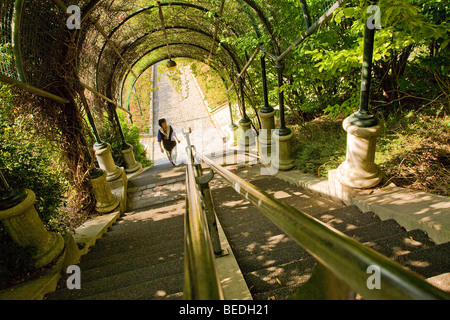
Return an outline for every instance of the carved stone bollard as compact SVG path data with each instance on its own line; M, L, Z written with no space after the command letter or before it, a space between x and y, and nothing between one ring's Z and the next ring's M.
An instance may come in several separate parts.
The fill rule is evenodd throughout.
M64 241L61 235L47 231L34 206L36 197L33 191L26 189L26 198L18 204L5 210L0 211L0 220L12 239L22 247L30 247L35 248L34 256L36 268L41 268L55 261L61 254L64 248Z
M133 152L133 146L129 144L129 148L121 150L121 152L125 162L125 169L126 173L133 173L141 169L142 169L142 164L136 161L135 156Z
M278 130L273 133L273 139L275 140L276 148L276 154L272 156L272 167L276 170L286 171L291 170L294 166L294 160L292 156L291 140L293 136L293 132L291 132L287 135L280 135Z
M276 111L272 109L272 111L268 112L264 112L264 110L260 110L261 128L260 133L258 138L259 146L259 151L262 164L269 164L272 156L272 152L275 152L275 144L272 138L273 131L275 128L275 120L274 118Z
M347 133L347 153L345 162L341 164L337 170L337 179L345 186L355 188L363 189L375 187L377 185L382 181L383 175L374 161L375 157L376 141L377 137L381 131L382 127L380 124L372 127L359 127L355 125L351 125L348 118L343 121L343 126Z
M254 139L252 139L251 121L247 118L248 119L241 119L239 122L239 129L240 131L238 141L238 146L240 150L244 150L248 152L250 146L254 145Z
M107 175L106 171L103 171L103 174L90 180L91 186L92 184L94 194L96 201L96 211L100 213L106 213L111 212L119 206L121 200L117 196L113 194L107 180Z
M236 140L236 132L238 128L239 127L235 124L233 123L229 125L227 129L227 139L228 137L227 146L228 148L232 148L235 146L236 146L237 141Z
M101 144L101 148L96 148L94 147L97 160L98 160L99 167L107 173L107 181L113 181L119 178L122 174L122 170L118 167L115 164L111 154L111 144L106 143L102 145Z

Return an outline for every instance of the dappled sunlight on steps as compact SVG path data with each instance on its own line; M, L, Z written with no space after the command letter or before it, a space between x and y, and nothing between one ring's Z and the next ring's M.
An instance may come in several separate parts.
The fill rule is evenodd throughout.
M217 213L254 299L286 299L309 280L316 262L312 256L299 246L263 215L251 204L237 194L234 189L219 180L212 189ZM263 178L252 175L256 170L243 168L241 175L251 179L251 183L286 203L316 218L371 248L427 278L450 272L449 244L437 245L429 239L425 233L419 230L407 231L393 220L381 221L379 217L372 212L363 213L355 206L348 206L308 192L300 187L294 186L284 181L273 177Z
M153 300L166 299L182 299L184 272L183 266L184 252L184 214L185 210L184 179L184 168L172 168L163 166L149 169L142 175L129 181L128 199L142 199L145 194L150 195L143 200L151 200L147 202L129 201L128 210L122 218L118 220L81 261L80 265L81 273L82 289L71 291L65 288L64 278L61 282L61 290L47 296L48 299L77 299L88 300L105 299L124 300L149 299Z
M154 167L129 182L129 198L129 210L82 259L80 266L82 274L82 290L67 290L62 279L60 291L47 295L47 299L115 299L119 300L138 299L183 299L184 224L185 200L184 182L185 174L184 166L177 168L162 165ZM310 278L316 263L315 259L286 235L243 198L221 178L216 176L211 184L217 214L250 291L254 299L286 299ZM393 220L382 221L373 212L362 213L356 206L349 206L312 193L272 176L260 176L259 165L250 166L232 165L228 168L278 199L318 219L358 241L400 263L427 278L449 272L449 244L436 245L420 230L407 231ZM142 200L153 199L148 202Z

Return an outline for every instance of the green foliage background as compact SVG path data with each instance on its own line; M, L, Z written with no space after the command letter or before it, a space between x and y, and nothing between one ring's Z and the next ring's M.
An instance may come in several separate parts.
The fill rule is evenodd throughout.
M0 169L10 187L14 189L26 188L32 190L36 195L35 207L47 228L51 231L64 231L64 226L59 224L60 208L65 203L64 198L69 187L61 168L58 163L58 147L35 136L32 125L32 115L26 116L16 116L17 111L11 102L12 94L8 86L1 86L0 91Z
M60 165L56 162L60 157L54 155L59 152L57 147L49 142L38 138L33 129L33 116L18 115L17 106L13 105L12 100L13 96L9 87L3 84L0 88L0 169L9 186L14 189L20 189L24 188L32 190L36 196L36 200L34 204L39 216L48 230L63 233L67 231L68 227L64 217L67 213L62 209L67 201L69 186ZM0 290L26 276L34 270L32 256L34 248L23 248L11 240L0 223Z
M145 150L140 141L140 128L126 120L124 113L118 113L119 120L127 143L132 145L136 161L141 163L144 168L152 165L151 161L147 158ZM105 116L104 122L99 131L100 137L111 145L111 151L115 164L120 167L124 167L125 163L122 155L120 152L122 148L122 142L120 136L117 131L116 124L106 117Z

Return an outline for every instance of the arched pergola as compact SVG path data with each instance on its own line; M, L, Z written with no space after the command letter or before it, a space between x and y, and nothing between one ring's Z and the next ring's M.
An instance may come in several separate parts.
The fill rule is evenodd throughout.
M70 1L71 8L78 8L81 17L79 29L68 28L68 14L72 20L74 11L68 10L69 1L57 0L4 0L0 9L2 24L0 43L9 56L0 63L0 80L62 104L61 108L51 116L65 118L56 125L61 132L66 132L69 136L81 133L83 125L80 115L86 114L98 145L102 146L91 110L93 106L99 111L105 110L114 118L125 149L130 147L126 144L115 109L119 108L127 112L122 106L122 96L147 68L161 61L178 57L187 57L206 63L220 74L228 90L236 90L242 113L241 126L244 130L251 127L251 121L246 115L245 97L251 95L253 80L247 72L256 58L260 57L261 65L254 74L262 77L264 106L260 109L261 115L273 117L268 121L261 121L261 129L274 130L274 109L269 105L266 72L266 59L270 60L278 75L277 88L283 88L283 61L295 47L319 28L346 0L328 0L321 4L320 12L314 12L314 23L309 15L307 1L301 0L301 5L291 8L298 11L298 16L304 16L304 23L300 26L291 26L298 33L307 28L296 41L283 51L285 37L275 32L273 23L284 14L274 10L273 4L259 0L202 0L162 1L86 0ZM286 126L284 114L284 90L278 90L280 126L276 133L284 139L278 141L288 146L291 133ZM286 168L293 164L287 147L282 157L288 157Z
M232 26L230 22L218 23L218 19L226 19L227 11L224 7L230 4L223 1L221 11L206 1L168 2L156 3L133 11L134 7L117 15L107 16L104 20L97 23L103 26L107 39L103 39L97 51L92 52L90 47L85 45L90 38L88 34L94 34L98 32L92 24L84 28L81 33L85 35L79 43L79 56L85 60L86 55L96 55L96 64L95 71L82 80L95 86L97 90L120 100L120 94L123 90L124 77L133 72L129 67L149 54L155 54L166 55L162 45L177 46L177 55L192 55L191 51L202 47L204 52L208 52L207 59L202 56L198 60L208 62L214 69L218 64L226 68L229 82L233 82L245 63L245 55L223 41L223 37L237 38L242 34L243 26ZM237 1L235 6L248 5L256 14L255 20L259 16L263 25L270 31L271 27L261 10L253 1ZM106 1L95 1L90 3L87 10L84 14L84 21L88 21L87 15L96 16L104 7ZM252 23L245 14L246 28L252 28ZM158 11L163 11L164 23L164 28ZM83 66L81 61L79 73L83 74ZM274 43L274 48L279 48L278 44ZM117 56L117 51L121 54L123 58ZM111 47L112 42L117 48ZM163 39L165 33L168 39ZM114 18L118 18L115 25ZM90 63L95 59L89 59ZM221 52L217 53L219 47Z

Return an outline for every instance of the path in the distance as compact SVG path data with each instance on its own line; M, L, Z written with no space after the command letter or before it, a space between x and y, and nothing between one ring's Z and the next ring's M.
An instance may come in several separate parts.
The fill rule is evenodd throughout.
M166 119L169 125L173 127L181 143L177 147L178 159L178 163L184 161L185 155L186 142L182 133L183 129L188 130L188 128L192 128L191 142L196 148L200 152L206 155L223 150L223 138L220 132L215 126L207 110L202 97L196 85L191 73L187 67L180 67L182 88L181 96L174 88L167 74L158 74L156 85L159 89L155 91L154 97L153 114L153 134L156 138L159 129L158 120L162 118ZM154 153L153 159L155 165L169 162L166 155L161 152L158 143L155 138L153 149Z

